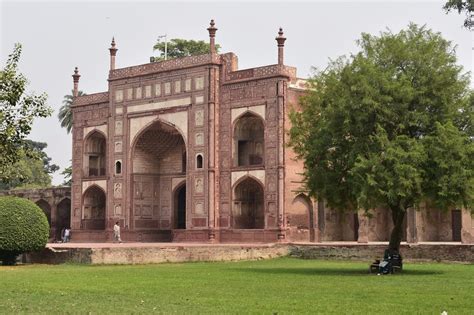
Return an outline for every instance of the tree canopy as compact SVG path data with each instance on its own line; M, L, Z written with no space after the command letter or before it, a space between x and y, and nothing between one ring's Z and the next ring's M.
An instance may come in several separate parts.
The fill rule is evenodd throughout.
M26 154L23 148L20 151L17 162L4 170L0 177L0 190L6 190L16 188L36 188L49 187L51 184L51 175L59 169L59 166L51 163L51 158L43 151L47 147L46 143L24 140L26 147L30 154Z
M202 40L191 40L181 39L175 38L170 40L167 44L167 58L171 59L189 56L205 54L210 54L210 44ZM160 61L164 60L165 56L165 42L159 41L154 45L153 49L161 54L153 59L156 61ZM216 51L219 53L220 45L216 44Z
M11 173L9 170L20 158L24 154L29 157L33 152L24 140L29 133L34 119L38 117L46 117L51 114L51 110L46 104L47 95L44 93L39 95L31 94L27 94L25 90L28 82L25 76L18 72L18 64L21 54L21 45L16 43L13 53L8 57L5 68L0 70L0 172L0 177L4 180L8 180Z
M474 2L471 0L450 0L446 2L446 3L443 7L447 14L448 13L453 10L458 11L459 14L464 13L466 16L464 23L464 27L468 28L466 29L470 29L474 26L473 20Z
M336 59L323 71L316 71L310 82L311 89L301 100L301 110L291 112L290 144L304 163L306 184L310 194L320 200L325 200L329 207L343 211L350 210L384 208L391 212L394 228L391 235L389 248L398 251L402 235L402 225L407 209L426 202L440 209L447 209L451 207L464 207L472 209L474 194L474 149L472 129L473 110L469 79L457 62L455 51L451 43L442 38L440 34L411 23L408 28L396 34L389 31L383 32L378 36L363 34L358 43L360 50L357 54Z

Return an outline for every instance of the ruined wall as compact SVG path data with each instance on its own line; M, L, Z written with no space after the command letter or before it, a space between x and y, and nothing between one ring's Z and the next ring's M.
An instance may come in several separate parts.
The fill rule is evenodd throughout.
M71 187L53 187L55 188L31 189L16 189L8 191L0 191L0 196L14 196L28 199L36 203L44 211L47 217L49 213L50 233L49 241L59 241L61 238L61 230L66 227L70 227L71 215Z

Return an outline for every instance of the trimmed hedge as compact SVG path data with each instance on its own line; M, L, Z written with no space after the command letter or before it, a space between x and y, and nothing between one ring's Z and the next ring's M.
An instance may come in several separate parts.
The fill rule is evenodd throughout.
M25 252L40 250L44 248L48 240L49 234L49 225L46 217L42 210L36 204L29 200L23 198L13 197L0 197L0 259L4 264L14 264L18 255Z

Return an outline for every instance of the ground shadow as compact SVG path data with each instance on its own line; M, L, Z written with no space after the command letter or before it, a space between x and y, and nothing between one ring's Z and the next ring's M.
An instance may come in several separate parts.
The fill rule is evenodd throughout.
M291 274L311 276L359 276L376 275L369 273L368 269L354 269L334 268L330 268L321 267L317 268L258 268L238 269L234 269L242 272L246 272L268 274ZM398 276L410 275L414 276L429 275L436 275L443 274L443 272L435 270L404 270L400 273L393 275Z

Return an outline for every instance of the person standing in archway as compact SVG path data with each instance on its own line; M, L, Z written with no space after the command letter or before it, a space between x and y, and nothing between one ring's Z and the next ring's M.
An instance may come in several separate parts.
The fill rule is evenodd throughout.
M117 221L114 226L114 243L118 241L119 243L123 243L122 242L120 235L120 230L119 221Z

